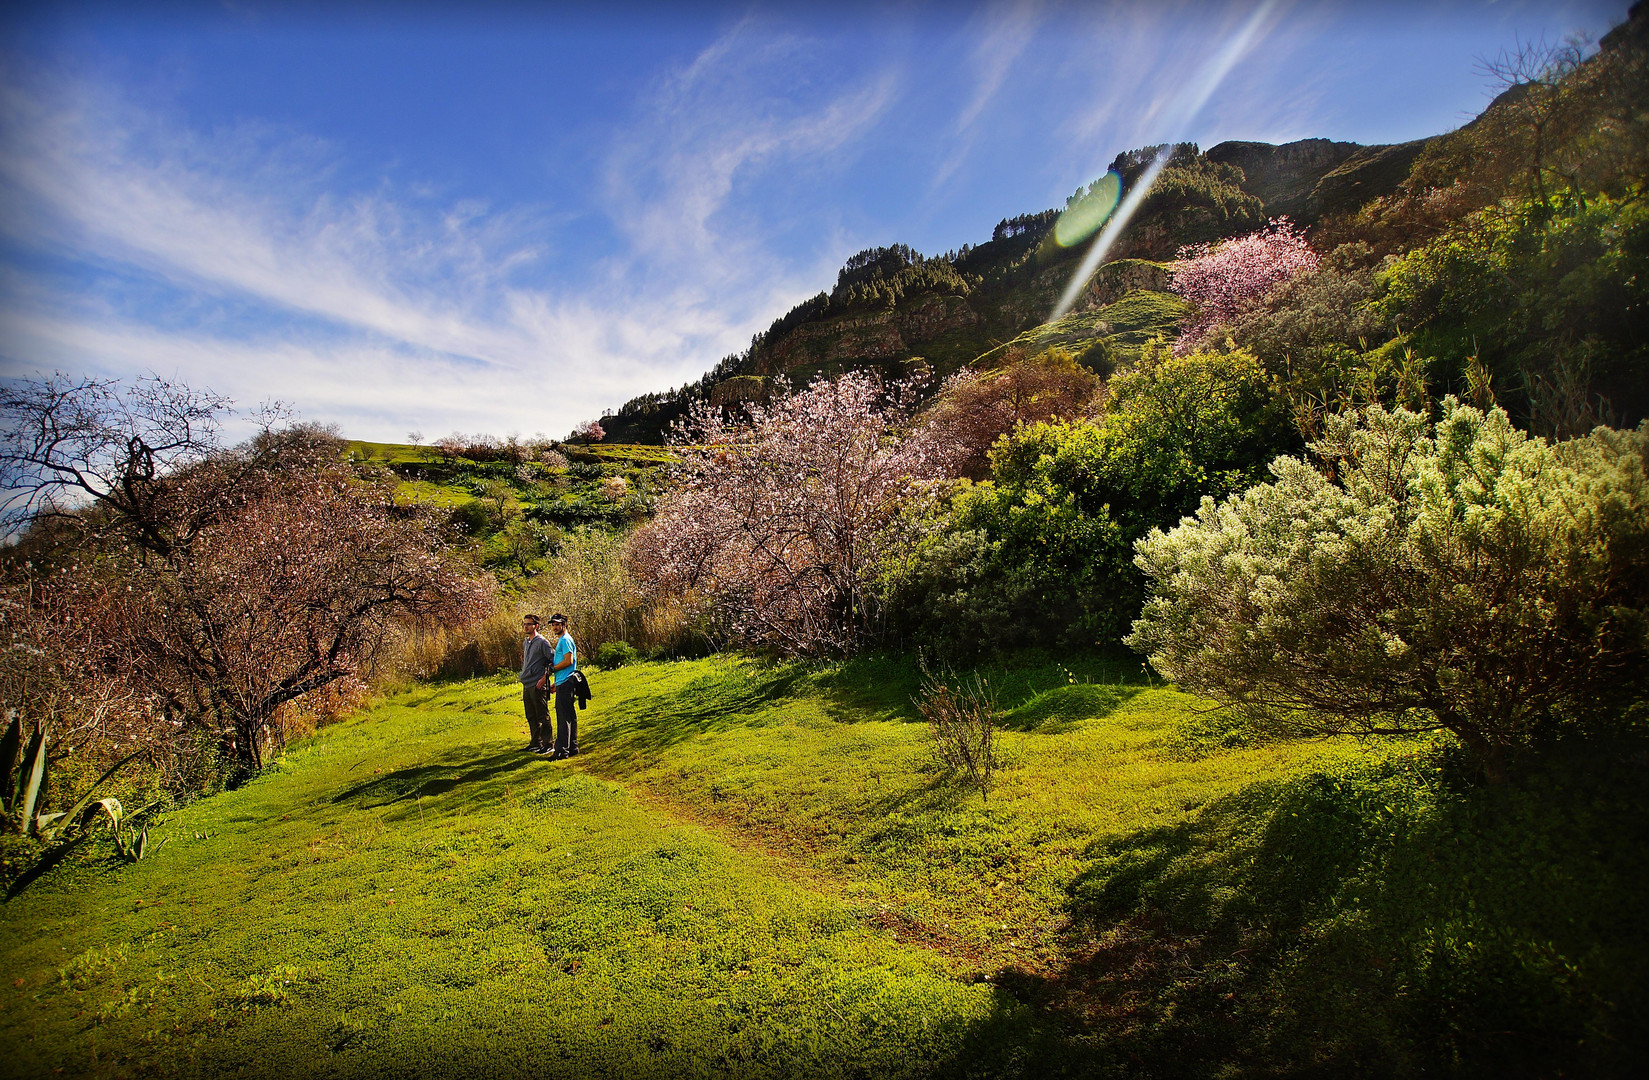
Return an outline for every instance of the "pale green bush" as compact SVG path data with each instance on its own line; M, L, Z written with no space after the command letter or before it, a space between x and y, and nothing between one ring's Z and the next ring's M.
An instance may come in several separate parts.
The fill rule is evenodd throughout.
M556 556L549 560L544 572L532 580L521 609L534 612L546 620L555 611L569 616L570 630L583 657L594 657L604 643L630 640L638 634L642 594L627 566L625 557L627 538L625 534L585 528L569 534Z
M1600 428L1589 436L1553 445L1515 430L1504 411L1481 412L1449 398L1435 429L1419 414L1375 406L1362 418L1335 417L1324 441L1314 445L1328 472L1288 456L1271 464L1275 479L1218 503L1205 498L1196 517L1169 531L1155 530L1137 544L1137 562L1151 580L1152 594L1129 640L1163 675L1233 706L1255 721L1313 732L1370 734L1449 730L1477 756L1492 779L1503 774L1505 754L1546 722L1584 715L1642 690L1649 625L1649 423L1629 433Z

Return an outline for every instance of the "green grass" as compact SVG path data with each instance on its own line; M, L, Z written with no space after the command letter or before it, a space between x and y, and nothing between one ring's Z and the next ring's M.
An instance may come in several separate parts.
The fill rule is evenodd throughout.
M788 869L651 808L620 784L519 753L519 688L499 679L403 697L321 735L253 783L176 813L154 834L171 838L154 856L130 867L93 859L37 883L4 909L4 1036L13 1073L222 1075L239 1069L357 1075L465 1074L481 1054L502 1075L798 1075L841 1062L883 1076L944 1053L967 1023L992 1010L991 991L948 978L940 958L878 932L837 896L797 881Z
M473 492L459 486L418 479L403 479L396 482L395 497L397 503L419 503L424 505L450 509L476 501L477 497Z
M137 865L116 864L103 840L88 846L0 908L0 1027L10 1074L411 1076L469 1074L598 1076L1005 1075L1449 1074L1630 1060L1643 1024L1644 935L1636 920L1645 873L1641 745L1560 747L1526 765L1517 784L1487 792L1422 745L1245 741L1196 700L1145 679L1129 660L1032 658L991 672L1003 709L1002 766L988 798L938 769L909 702L919 678L908 662L877 658L824 668L723 659L641 664L591 674L597 695L582 720L583 756L562 764L522 755L518 689L506 678L418 688L318 734L252 783L172 813L153 833L168 843Z
M375 461L388 465L430 462L438 457L431 447L365 441L361 440L348 440L347 452L352 458Z
M1190 312L1190 305L1180 297L1169 293L1135 289L1111 304L1096 309L1071 313L1056 321L1039 325L981 355L975 363L987 363L1014 348L1033 356L1054 347L1065 347L1077 350L1097 342L1108 347L1117 358L1137 356L1141 348L1158 337L1170 340L1177 334L1180 322Z
M644 444L598 442L566 447L567 454L571 460L578 460L646 466L668 465L677 459L668 447Z

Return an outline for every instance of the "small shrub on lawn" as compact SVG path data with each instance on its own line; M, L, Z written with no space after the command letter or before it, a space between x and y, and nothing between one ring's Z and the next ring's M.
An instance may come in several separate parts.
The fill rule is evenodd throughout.
M924 681L916 700L917 711L928 724L935 755L940 763L951 771L965 774L987 800L992 777L998 763L996 735L996 696L988 681L977 672L955 681L924 669Z
M626 641L612 641L602 645L596 650L594 659L597 666L606 669L615 669L636 661L639 657L637 650Z

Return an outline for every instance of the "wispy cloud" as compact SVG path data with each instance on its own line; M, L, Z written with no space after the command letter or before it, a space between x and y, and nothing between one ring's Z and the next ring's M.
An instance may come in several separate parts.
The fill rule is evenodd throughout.
M666 78L646 102L641 121L619 136L608 160L606 194L608 216L632 239L636 257L671 264L689 260L703 271L728 272L747 261L750 246L759 245L767 224L740 217L732 198L742 177L777 163L818 169L871 128L893 99L897 80L891 72L880 72L861 84L846 86L818 108L801 108L772 92L785 71L806 71L807 42L790 35L766 33L747 19L717 40L680 73ZM763 265L756 273L766 276L773 268Z
M952 148L935 171L929 189L936 190L952 177L966 159L977 139L976 125L1005 85L1014 66L1034 40L1043 20L1041 4L1036 0L1015 0L989 6L963 30L966 35L976 39L970 57L975 79L972 94L957 115L953 130Z
M765 38L758 49L743 47L737 27L683 69L664 76L608 150L604 207L620 240L586 280L570 286L546 270L569 212L550 206L491 207L474 200L441 201L384 183L350 192L335 177L340 151L298 133L245 129L205 137L93 87L0 85L0 116L9 144L0 159L0 233L29 256L9 276L0 310L7 373L54 367L120 373L174 369L247 401L276 397L295 401L309 413L385 438L404 425L466 424L496 430L561 430L637 393L693 378L815 285L820 268L788 266L764 246L760 223L740 218L733 194L750 174L838 154L875 122L894 92L888 76L785 109L751 92L806 44ZM148 293L176 297L175 310L135 312L95 284L108 274L148 281ZM72 263L72 284L28 268L40 262Z

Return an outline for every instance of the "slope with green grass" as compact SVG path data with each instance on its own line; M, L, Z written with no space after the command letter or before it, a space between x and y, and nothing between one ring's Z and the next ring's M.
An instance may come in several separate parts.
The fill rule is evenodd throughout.
M876 932L837 896L799 881L783 866L644 805L620 784L520 753L519 688L503 679L404 696L322 734L254 783L175 813L154 835L170 838L154 855L128 868L91 856L33 885L4 908L4 1039L14 1075L226 1074L465 1075L481 1059L498 1075L796 1075L839 1064L886 1076L945 1053L962 1025L991 1011L990 991L948 978L940 958Z
M918 676L907 662L869 659L822 669L716 658L597 671L579 757L559 764L524 754L517 688L507 677L417 689L318 734L253 783L175 812L154 832L170 841L137 865L121 865L96 841L0 907L0 1031L7 1074L408 1076L470 1073L600 1076L991 1075L1448 1074L1629 1060L1643 1017L1644 932L1636 926L1649 815L1633 781L1646 760L1639 744L1552 751L1505 789L1486 792L1421 744L1246 743L1198 701L1147 679L1126 661L1031 659L990 673L1005 707L1001 767L988 797L938 770L909 704Z

